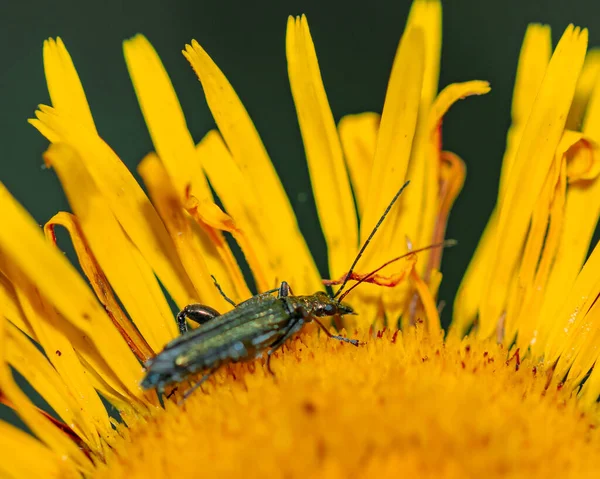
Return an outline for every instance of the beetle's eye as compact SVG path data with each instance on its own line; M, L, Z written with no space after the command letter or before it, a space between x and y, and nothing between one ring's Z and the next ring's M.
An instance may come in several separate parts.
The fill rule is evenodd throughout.
M329 304L327 304L324 309L325 313L329 315L333 315L335 313L335 309L333 305Z

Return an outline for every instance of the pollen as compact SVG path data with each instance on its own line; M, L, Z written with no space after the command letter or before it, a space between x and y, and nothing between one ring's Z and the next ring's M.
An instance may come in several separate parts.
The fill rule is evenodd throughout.
M561 385L549 386L550 371L519 356L519 351L508 352L494 341L427 338L420 326L403 332L389 330L352 332L365 343L357 348L330 340L318 332L302 334L274 355L271 365L276 376L270 376L262 360L243 365L233 365L217 373L179 408L174 400L144 425L129 431L115 443L105 465L99 466L95 478L163 478L178 470L178 477L387 477L393 472L395 477L577 477L600 468L600 441L596 407L585 413L578 409L574 392Z

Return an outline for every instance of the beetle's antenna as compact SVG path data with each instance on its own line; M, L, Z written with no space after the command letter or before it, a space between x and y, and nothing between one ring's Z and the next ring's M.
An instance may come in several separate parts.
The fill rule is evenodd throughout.
M340 302L355 288L360 284L366 281L388 265L395 262L414 254L431 249L442 247L450 247L456 245L458 241L450 239L451 240L447 240L410 251L398 257L392 259L386 262L382 265L376 269L372 271L363 277L359 280L347 290L344 294L340 296L338 302Z
M363 254L366 248L376 233L398 198L411 181L406 181L401 187L395 195L389 204L373 229L365 242L360 249L349 270L342 284L338 290L333 296L332 299L334 299L342 292L351 276L356 265Z

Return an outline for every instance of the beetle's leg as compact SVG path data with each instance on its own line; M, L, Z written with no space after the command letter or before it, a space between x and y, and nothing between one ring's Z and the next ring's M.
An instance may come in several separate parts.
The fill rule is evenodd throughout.
M286 281L282 281L279 288L278 289L278 298L285 297L292 295L293 295L292 289Z
M181 406L190 395L196 390L205 382L209 379L211 375L215 373L219 367L220 366L216 366L216 367L211 368L206 374L202 376L202 378L187 391L185 393L182 398L177 405Z
M327 329L316 317L312 317L312 320L316 322L329 338L336 339L345 342L349 343L355 346L359 346L359 341L355 339L351 339L341 336L331 334Z
M166 396L167 399L170 399L175 393L178 389L178 387L174 387Z
M266 362L267 369L271 375L275 376L275 374L272 370L270 366L271 355L285 343L299 328L304 322L304 318L300 317L291 323L286 331L283 336L278 339L272 344L271 343L270 348L267 353L267 364ZM299 321L301 324L299 325Z
M160 383L159 383L156 388L157 397L160 404L164 409L164 405L165 406L163 397L165 393L165 388L164 384Z
M234 307L238 306L237 305L234 301L229 298L223 291L216 279L215 276L211 275L211 277L213 280L215 286L226 301L232 305Z
M221 316L219 312L209 306L195 303L187 306L177 314L177 324L181 335L188 331L188 327L185 319L188 318L199 324L203 324L208 321L216 317Z

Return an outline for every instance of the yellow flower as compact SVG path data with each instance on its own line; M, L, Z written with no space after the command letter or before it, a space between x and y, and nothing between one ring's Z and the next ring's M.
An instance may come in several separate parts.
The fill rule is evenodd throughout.
M44 66L53 107L41 106L31 123L52 143L43 158L58 174L73 213L59 212L41 229L2 185L0 204L4 219L0 242L0 400L17 412L32 434L0 421L2 452L0 474L10 477L185 477L233 475L291 477L377 477L381 476L456 477L592 476L598 470L600 369L593 367L600 354L599 249L585 259L599 214L600 56L594 51L586 56L587 31L570 26L552 53L549 28L533 24L527 31L521 54L498 202L457 297L453 324L444 338L436 305L441 249L406 256L351 293L359 319L339 325L366 344L354 349L307 328L273 356L274 379L262 360L225 366L181 406L177 402L189 385L183 382L162 405L154 391L142 391L143 365L178 335L169 300L179 308L198 301L224 312L232 308L213 285L212 274L236 303L252 295L226 239L230 234L242 250L258 291L268 290L286 279L297 294L310 294L324 287L287 198L256 130L230 83L195 40L183 50L200 80L218 128L195 145L169 78L151 44L140 34L124 43L125 58L155 149L139 163L145 191L98 133L72 60L60 38L44 43ZM456 155L441 150L441 118L457 99L489 92L487 82L473 81L450 85L437 94L441 35L441 3L434 0L415 0L394 60L383 112L347 116L336 126L326 96L306 18L289 18L286 42L289 76L333 279L343 277L389 201L406 179L412 181L357 264L356 273L366 274L397 255L443 240L448 213L463 183L466 168ZM67 229L86 282L56 246L55 227ZM13 369L34 387L58 418L38 409L16 384ZM226 211L216 205L209 183Z

